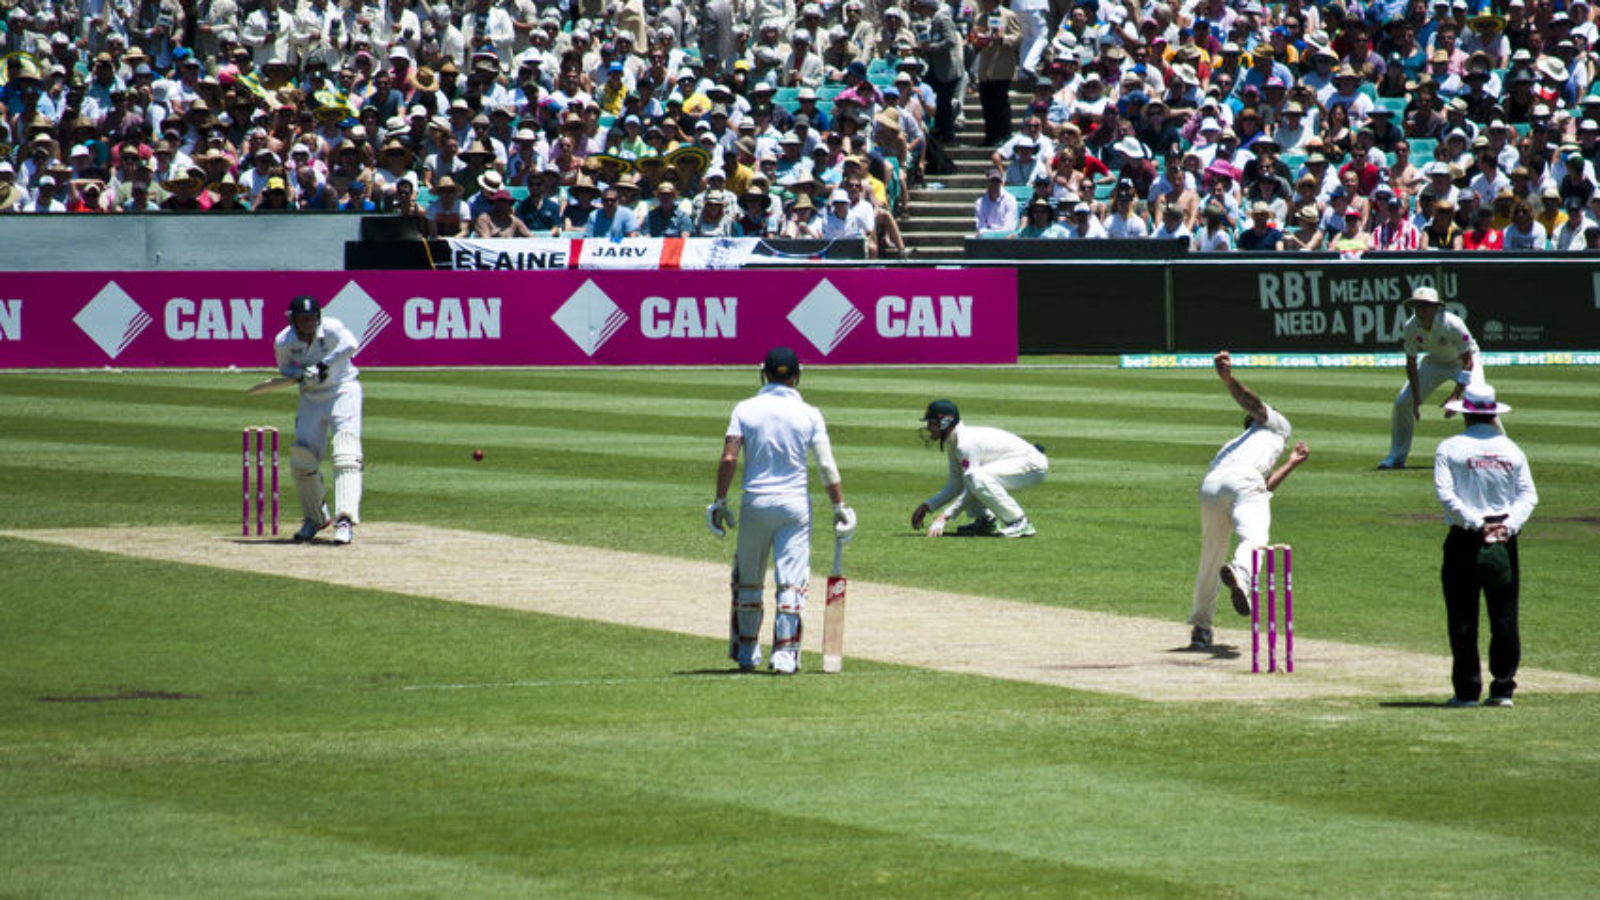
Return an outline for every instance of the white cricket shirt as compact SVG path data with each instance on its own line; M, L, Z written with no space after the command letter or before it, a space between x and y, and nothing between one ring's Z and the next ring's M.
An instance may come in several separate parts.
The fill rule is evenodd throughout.
M1506 515L1505 524L1512 534L1518 533L1531 515L1538 499L1526 458L1518 446L1492 424L1473 424L1460 434L1442 441L1437 447L1434 468L1435 490L1449 524L1473 530L1482 529L1486 516Z
M1402 341L1405 354L1409 356L1422 356L1436 363L1459 364L1466 353L1476 354L1478 348L1463 320L1453 313L1440 309L1435 315L1432 329L1424 329L1416 315L1411 316L1404 325Z
M804 402L796 389L780 384L766 384L756 395L737 404L732 414L725 436L741 438L744 457L742 491L748 494L807 493L807 454L828 446L829 441L823 416L817 408Z
M999 428L969 425L958 422L944 440L949 466L949 478L938 493L927 501L928 508L936 508L960 494L965 488L964 478L967 472L1009 458L1022 458L1041 455L1033 444L1014 434Z
M316 399L332 396L339 386L357 380L358 370L351 360L358 347L358 343L352 332L339 320L324 316L312 341L308 343L300 340L292 326L282 329L273 341L277 369L288 376L290 367L307 369L319 363L325 363L330 367L326 379L304 383L300 387L301 395Z
M1264 479L1270 475L1283 451L1291 432L1291 424L1276 409L1266 406L1267 417L1265 425L1252 419L1248 428L1238 436L1223 445L1212 461L1210 469L1237 468L1257 472Z

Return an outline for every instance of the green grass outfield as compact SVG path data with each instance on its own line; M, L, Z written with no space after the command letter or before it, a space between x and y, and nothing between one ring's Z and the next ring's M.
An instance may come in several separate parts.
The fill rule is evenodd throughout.
M724 642L402 596L72 550L0 537L0 898L1369 898L1593 898L1600 883L1600 695L1524 693L1513 710L1446 711L1447 672L1429 695L1262 703L1163 703L855 661L838 677L725 677ZM1020 368L811 370L801 388L827 414L848 497L863 522L848 561L853 578L1171 620L1181 643L1199 540L1195 489L1209 459L1242 418L1210 371L1125 371L1030 362ZM729 409L757 386L750 370L438 372L366 371L366 516L712 561L730 552L702 523ZM257 373L0 373L0 531L118 524L238 526L239 427L292 422L293 395L244 396ZM1302 636L1445 654L1437 565L1443 531L1428 469L1378 473L1398 371L1239 371L1240 378L1287 414L1314 454L1276 498L1274 536L1296 547L1297 630ZM1525 664L1600 677L1595 585L1600 582L1600 381L1587 369L1491 371L1542 498L1523 540ZM1030 541L922 540L906 518L943 481L943 455L916 440L920 409L937 395L957 400L969 421L1010 428L1048 447L1051 479L1021 497L1041 534ZM1433 414L1419 428L1415 463L1460 427ZM516 684L460 690L407 690L419 684ZM285 510L296 508L284 463Z

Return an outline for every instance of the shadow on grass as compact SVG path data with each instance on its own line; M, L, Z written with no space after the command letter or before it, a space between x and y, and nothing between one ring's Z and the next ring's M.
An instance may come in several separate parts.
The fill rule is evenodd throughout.
M1220 644L1214 644L1206 648L1196 648L1186 645L1169 649L1167 652L1172 653L1207 655L1214 659L1221 660L1232 660L1240 658L1243 653L1232 645Z

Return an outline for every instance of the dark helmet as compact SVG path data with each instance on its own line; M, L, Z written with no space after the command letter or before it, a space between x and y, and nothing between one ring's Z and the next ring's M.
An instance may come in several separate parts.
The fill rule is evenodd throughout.
M921 421L933 422L941 432L946 432L961 420L957 406L949 400L941 399L933 401L929 404Z
M762 371L766 381L776 383L787 381L790 377L799 375L801 368L795 351L787 347L775 347L768 352L764 360Z
M290 302L287 315L292 323L298 315L308 314L315 315L320 321L321 315L321 306L315 298L309 295L301 295L293 298Z

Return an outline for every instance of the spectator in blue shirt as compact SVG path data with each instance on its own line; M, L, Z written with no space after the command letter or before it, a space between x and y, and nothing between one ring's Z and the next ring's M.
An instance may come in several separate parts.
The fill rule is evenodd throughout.
M609 186L601 193L601 207L590 216L583 232L583 237L600 237L615 241L628 237L636 237L640 235L640 225L631 209L621 205L619 192L615 187Z

